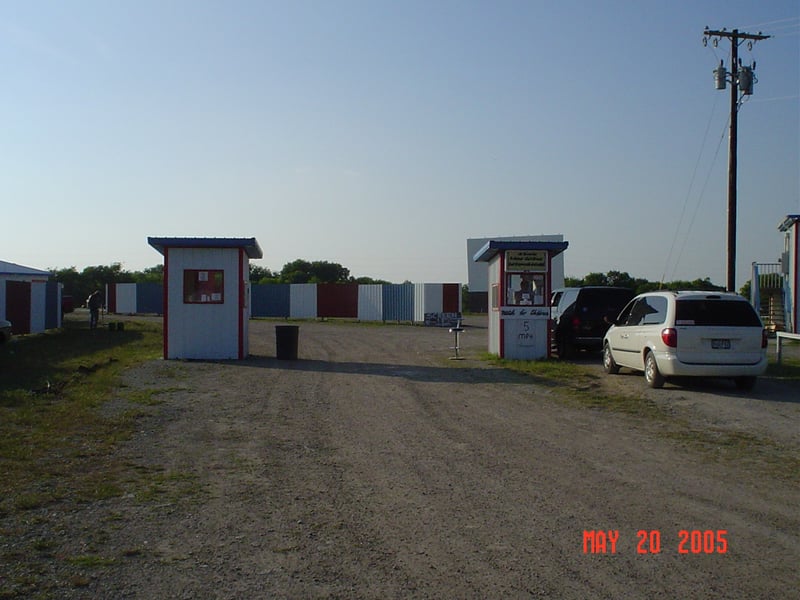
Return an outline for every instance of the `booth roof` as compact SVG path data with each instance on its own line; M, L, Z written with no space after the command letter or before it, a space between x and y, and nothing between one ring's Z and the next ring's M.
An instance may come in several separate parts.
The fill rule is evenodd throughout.
M246 252L249 258L257 259L263 257L263 252L255 238L212 238L190 237L148 237L148 243L156 250L163 255L165 248L210 248L214 249L223 248L243 248Z
M512 241L490 240L473 256L473 261L478 262L488 262L501 251L508 250L545 250L550 252L552 256L556 256L565 250L568 246L568 242L526 241Z
M43 276L49 277L51 274L50 272L20 265L18 264L0 260L0 275L11 275L34 276L38 277Z
M796 214L791 214L786 216L786 217L781 223L778 228L781 232L788 231L795 223L800 222L800 215Z

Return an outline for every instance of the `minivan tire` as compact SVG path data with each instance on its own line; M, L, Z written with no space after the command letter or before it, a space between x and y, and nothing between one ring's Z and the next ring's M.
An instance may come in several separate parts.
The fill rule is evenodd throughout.
M649 386L650 387L655 389L662 388L665 382L665 379L658 369L655 357L652 351L647 353L645 358L644 371L645 378Z
M615 362L608 343L606 343L603 348L603 366L605 373L610 374L619 374L620 368Z

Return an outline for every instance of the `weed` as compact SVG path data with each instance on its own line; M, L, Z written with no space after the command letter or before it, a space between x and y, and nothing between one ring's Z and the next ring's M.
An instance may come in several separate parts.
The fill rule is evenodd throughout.
M85 568L100 568L110 566L116 564L116 560L112 558L108 558L89 554L91 555L84 555L69 557L65 560L69 563L74 566Z
M144 479L135 493L136 501L143 503L156 501L170 503L198 494L200 490L199 478L194 474L183 472L170 471L156 474Z
M154 406L164 403L164 400L155 396L157 396L185 390L187 388L177 387L172 387L168 388L139 390L128 392L126 398L134 403L147 406Z

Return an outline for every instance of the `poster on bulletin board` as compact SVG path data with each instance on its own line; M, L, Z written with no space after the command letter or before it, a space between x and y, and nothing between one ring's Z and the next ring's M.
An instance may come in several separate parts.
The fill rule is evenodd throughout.
M525 272L546 272L548 264L547 256L547 252L543 250L509 250L505 252L506 267L506 271Z

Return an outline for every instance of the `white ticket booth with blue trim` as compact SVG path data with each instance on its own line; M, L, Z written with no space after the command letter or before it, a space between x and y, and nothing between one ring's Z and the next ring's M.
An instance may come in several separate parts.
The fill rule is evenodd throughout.
M549 358L551 329L550 322L550 298L552 287L552 259L568 248L568 242L546 242L489 240L473 257L474 262L487 262L489 289L488 351L502 358L526 360Z
M249 275L249 258L262 258L263 254L256 238L148 237L149 244L164 256L163 326L164 330L163 353L165 359L242 359L248 357L249 349L250 288Z

